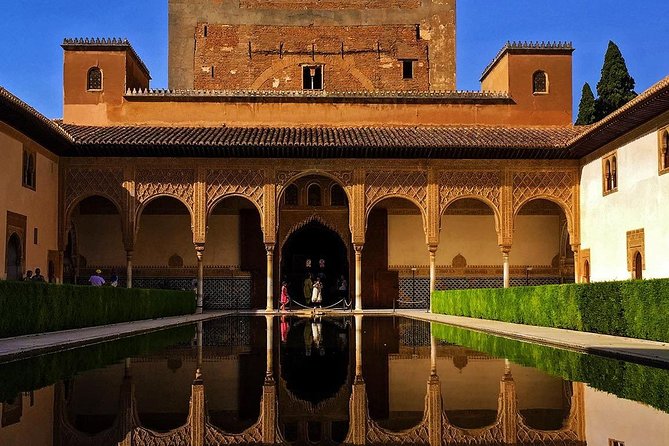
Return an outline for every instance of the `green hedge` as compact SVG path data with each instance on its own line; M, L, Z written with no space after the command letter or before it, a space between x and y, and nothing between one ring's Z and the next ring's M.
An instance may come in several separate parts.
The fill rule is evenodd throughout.
M432 296L432 309L437 313L532 325L553 327L669 342L669 279L650 280L527 287L515 287L504 289L478 289L443 291L434 292Z
M189 292L165 290L157 290L46 284L42 283L0 281L0 338L28 334L46 332L162 317L191 314L195 311L195 299L193 293Z
M459 345L497 357L508 359L514 363L539 369L552 375L559 376L567 380L587 383L592 387L624 398L644 403L669 413L669 380L669 370L655 368L593 355L590 355L523 342L441 324L433 323L431 333L436 337L449 343Z
M36 390L55 383L72 377L85 371L101 368L128 357L138 357L163 350L176 345L189 345L195 334L195 328L191 325L153 332L148 334L92 345L62 352L38 356L24 360L0 364L0 402L12 399L19 392Z

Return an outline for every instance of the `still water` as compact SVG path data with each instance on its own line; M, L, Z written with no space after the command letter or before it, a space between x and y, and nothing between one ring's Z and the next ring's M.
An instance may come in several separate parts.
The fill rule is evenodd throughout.
M0 365L0 445L61 446L84 445L361 444L502 445L669 445L669 371L524 343L447 326L394 317L367 317L315 318L247 316L232 317L17 362Z

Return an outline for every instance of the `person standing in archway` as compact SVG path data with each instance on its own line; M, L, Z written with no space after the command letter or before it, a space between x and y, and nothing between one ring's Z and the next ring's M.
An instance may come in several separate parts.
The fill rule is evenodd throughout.
M320 306L320 305L322 301L322 286L323 286L321 281L320 278L316 278L316 280L313 284L312 299L311 298L312 304L314 304Z
M312 277L311 273L307 273L306 277L304 281L303 288L305 303L308 306L312 299L313 285Z

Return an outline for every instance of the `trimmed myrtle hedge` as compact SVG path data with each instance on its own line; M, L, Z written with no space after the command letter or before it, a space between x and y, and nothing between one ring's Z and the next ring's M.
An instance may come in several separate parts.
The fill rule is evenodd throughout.
M669 279L650 280L525 287L515 287L504 289L472 289L433 292L432 307L434 312L438 313L524 324L576 330L660 341L669 342Z
M664 391L669 387L669 370L657 368L591 355L513 340L442 324L432 323L432 335L449 343L462 346L500 358L508 359L514 363L539 369L552 375L559 376L567 380L586 383L592 387L624 398L644 403L663 411L669 413L669 392Z
M164 290L132 289L119 288L47 284L43 283L0 281L0 338L28 334L79 328L92 326L194 313L196 304L194 296L191 292Z
M128 357L136 357L158 352L173 346L189 345L195 334L195 326L184 326L108 342L101 343L62 352L43 355L24 360L0 364L0 402L12 399L20 392L36 390L55 383L61 380L65 380L85 371L101 368Z

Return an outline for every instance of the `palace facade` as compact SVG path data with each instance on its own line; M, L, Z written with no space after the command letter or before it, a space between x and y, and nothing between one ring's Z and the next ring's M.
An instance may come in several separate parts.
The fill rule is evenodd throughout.
M126 39L64 39L64 119L51 122L5 89L0 89L0 148L4 156L0 208L6 236L0 255L5 260L4 277L11 280L38 266L50 280L84 283L95 269L118 275L123 286L197 289L200 305L209 308L274 308L281 280L288 281L293 300L304 302L302 282L308 273L325 278L325 306L350 298L356 309L425 303L430 290L667 276L669 244L662 229L668 216L669 79L663 80L602 121L587 127L572 126L572 46L568 43L507 43L481 74L481 91L455 91L455 2L397 0L390 5L365 1L170 1L170 6L170 90L150 89L150 71ZM342 277L351 286L343 293L336 289Z

